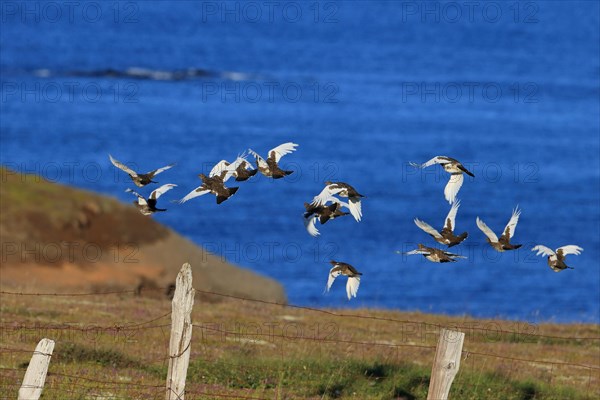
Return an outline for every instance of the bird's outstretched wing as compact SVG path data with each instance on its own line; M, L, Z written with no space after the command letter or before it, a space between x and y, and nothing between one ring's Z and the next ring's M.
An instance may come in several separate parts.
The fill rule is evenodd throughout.
M360 276L357 276L353 277L348 277L347 283L346 286L346 291L348 299L349 301L353 297L357 297L357 293L360 283Z
M508 234L511 239L514 235L516 228L521 212L517 206L513 211L512 215L503 232L503 236L504 235Z
M410 161L410 165L417 168L425 168L435 164L444 164L449 162L450 158L446 156L437 156L422 164L415 163Z
M229 162L225 160L221 160L213 167L209 173L209 177L220 176L224 172L228 171L228 167L231 166ZM225 177L223 180L225 181Z
M476 219L476 223L478 227L488 238L491 242L498 242L498 238L496 234L478 217Z
M257 153L251 149L248 149L248 152L254 156L256 160L257 165L261 168L268 168L268 165L266 161Z
M556 249L556 252L561 251L564 256L571 254L578 255L584 250L580 247L576 245L566 245Z
M444 190L445 199L451 204L455 201L457 195L463 183L464 178L462 173L450 174L450 178Z
M445 221L444 226L452 231L455 229L455 220L457 213L458 209L460 206L460 200L456 200L458 201L453 202Z
M547 256L551 256L555 255L555 252L551 249L545 246L541 245L537 245L530 250L532 251L537 251L536 256L542 255Z
M126 192L134 194L137 198L138 200L138 204L143 206L148 204L145 198L134 190L128 188L124 191Z
M203 185L198 187L186 195L186 196L177 202L180 204L182 204L196 197L197 197L210 193L210 190L206 190Z
M425 222L416 218L415 217L414 222L420 229L421 229L427 233L435 237L436 238L442 238L441 234L435 229L431 226Z
M362 217L362 211L361 200L356 198L350 198L348 204L348 208L351 214L357 222L361 222L360 221Z
M157 169L149 172L146 174L153 177L159 174L164 171L169 169L176 165L174 163Z
M318 195L313 198L311 204L316 206L325 205L328 201L334 202L338 202L339 200L333 196L337 195L337 194L345 189L342 188L334 188L335 185L327 185Z
M115 159L109 154L109 158L112 164L116 167L120 169L130 175L134 177L136 177L138 174L130 168L128 167L124 164Z
M445 251L443 251L444 254L449 257L454 258L468 258L465 256L463 256L452 253Z
M402 253L408 255L413 255L418 254L427 255L431 254L430 251L429 251L425 249L416 249L408 252ZM400 253L398 250L397 253Z
M151 192L150 197L150 199L157 199L163 194L168 191L177 186L176 184L167 184L163 185Z
M296 149L299 145L291 142L287 142L280 145L270 150L268 154L270 158L271 157L273 156L275 160L275 162L279 162L280 159L285 155L295 151Z
M316 227L316 221L318 217L314 215L310 215L310 216L303 218L304 222L304 225L307 231L311 236L315 237L320 235L320 233Z
M336 278L341 274L341 270L340 266L335 265L337 266L332 267L329 273L328 278L326 289L326 291L329 291L335 279Z

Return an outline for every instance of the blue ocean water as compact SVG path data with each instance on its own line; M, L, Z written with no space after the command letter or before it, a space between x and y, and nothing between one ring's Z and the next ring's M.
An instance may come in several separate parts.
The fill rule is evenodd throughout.
M128 180L109 164L108 153L145 171L176 161L178 166L157 177L159 182L180 185L164 197L168 212L152 217L236 264L282 281L292 304L326 307L372 307L537 321L600 321L600 78L600 23L598 2L480 2L476 7L454 2L194 2L126 1L122 2L3 2L1 6L1 162L11 167L44 175L49 179L101 192L129 202ZM180 206L167 203L199 185L198 175L223 158L230 160L249 147L261 153L289 140L299 144L298 151L283 158L283 165L297 172L277 182L259 176L241 184L237 195L219 206L208 195ZM395 254L434 241L412 223L417 216L439 229L450 207L442 196L447 177L438 166L418 172L408 162L423 162L438 154L459 158L477 177L464 181L456 231L469 231L469 239L453 250L469 257L451 265L432 264L420 257ZM363 202L364 219L359 223L347 216L320 227L320 238L309 237L302 223L303 204L319 192L327 179L349 182L367 197ZM477 216L500 233L517 203L523 210L513 241L524 245L518 251L499 254L491 249L474 223ZM364 274L357 299L347 301L342 282L336 282L331 293L323 295L330 259L349 262ZM555 273L528 249L538 243L553 248L568 244L579 244L585 251L567 260L576 269Z

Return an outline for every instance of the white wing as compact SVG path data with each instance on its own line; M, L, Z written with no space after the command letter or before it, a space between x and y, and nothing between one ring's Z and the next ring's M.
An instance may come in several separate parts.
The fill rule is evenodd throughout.
M445 251L444 250L444 254L450 257L455 258L468 258L465 256L463 256L452 253Z
M268 164L266 162L261 156L251 149L248 149L249 153L253 155L256 159L257 163L258 164L260 168L268 168Z
M583 250L584 249L576 245L567 245L559 248L555 251L557 252L561 249L564 256L565 254L565 256L569 254L579 255Z
M422 164L413 163L415 162L410 162L410 164L414 167L421 168L425 168L435 164L443 164L449 162L448 157L444 156L437 156Z
M516 226L518 222L521 211L517 206L513 211L512 215L502 234L506 233L506 229L509 229L509 233L511 239L512 238L515 232Z
M128 174L133 176L137 176L137 173L128 167L124 164L115 159L109 154L109 158L112 164L116 167L122 170Z
M325 205L328 201L335 202L339 202L333 196L344 190L343 188L332 189L332 185L327 185L318 195L313 198L311 205Z
M410 251L403 254L410 255L420 254L429 255L430 253L430 252L424 249L417 249Z
M359 223L362 217L361 203L360 199L349 199L348 206L349 211L354 218Z
M421 229L427 233L435 237L436 238L440 238L442 237L440 233L435 229L428 224L423 221L422 221L415 217L414 222L420 229Z
M201 186L192 191L179 201L180 204L184 203L196 197L198 197L206 194L211 192L208 190L206 190Z
M287 142L287 143L282 144L270 150L268 154L269 158L274 151L275 154L275 161L277 162L285 155L294 152L298 146L299 145L291 142Z
M493 242L498 242L498 238L494 232L478 217L476 219L476 223L480 230Z
M555 255L555 252L551 249L545 246L541 245L537 245L530 250L532 251L537 251L536 256L542 255L546 256L550 256Z
M444 194L447 201L451 204L455 201L458 192L463 184L464 178L462 173L455 174L451 174L448 182L444 190Z
M169 169L173 167L176 164L171 164L164 167L158 169L154 171L150 171L155 175L157 175L164 171Z
M174 184L165 184L151 192L150 198L153 199L158 199L161 195L170 190L174 187L178 186Z
M238 156L234 162L230 165L229 169L236 170L240 165L244 165L245 170L246 169L252 166L248 163L247 158L246 160L245 155L240 155L242 156Z
M213 167L209 173L209 177L220 176L224 171L228 171L228 166L231 164L225 160L221 160Z
M357 277L350 277L348 278L346 286L346 290L347 296L349 300L353 297L357 297L357 293L360 283L360 276L355 276Z
M307 218L303 218L304 221L304 225L310 235L314 237L315 237L321 234L320 233L316 227L315 222L316 224L317 217L313 215L312 215Z
M124 191L127 192L134 194L138 199L138 204L144 206L142 205L147 205L147 201L146 200L143 196L129 188Z
M456 200L458 201L453 202L450 210L444 222L444 227L447 226L447 221L450 220L450 222L452 230L456 229L455 228L455 220L457 213L458 209L460 206L460 200Z
M329 291L336 277L338 277L341 273L341 271L339 270L333 271L336 267L334 266L330 271L328 278L327 286L326 287L326 291Z

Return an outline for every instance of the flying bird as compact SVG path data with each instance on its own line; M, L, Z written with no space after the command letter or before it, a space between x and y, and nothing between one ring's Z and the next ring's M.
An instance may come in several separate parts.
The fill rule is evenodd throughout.
M214 168L216 168L215 174L220 175L223 170L227 171L227 173L223 180L225 182L232 177L235 177L235 181L245 181L256 174L258 170L256 169L252 169L252 166L249 161L247 161L245 153L237 157L235 161L231 163L225 160L221 160Z
M128 174L136 186L142 187L151 183L159 183L152 180L158 174L173 167L176 164L171 164L161 168L148 172L144 174L139 174L128 167L124 164L115 159L109 154L110 162L116 167Z
M465 232L457 236L454 233L456 215L461 202L459 200L454 202L445 220L445 224L441 232L439 232L427 223L417 218L414 219L415 224L421 229L432 236L438 243L446 245L450 247L460 244L463 241L468 237L468 233Z
M465 258L467 257L455 254L439 249L425 246L422 244L418 244L418 248L414 250L405 253L403 254L409 255L420 254L424 256L427 260L437 263L456 262L458 258ZM397 251L398 254L402 252Z
M365 197L356 190L355 188L348 184L343 182L333 182L327 181L325 187L321 192L321 193L313 198L312 205L324 205L329 201L337 202L334 196L336 195L343 198L348 198L348 203L341 203L347 206L350 212L356 221L360 222L362 215L361 198Z
M149 198L147 199L138 193L130 189L126 189L126 191L134 194L138 198L133 203L139 210L143 215L150 215L156 212L162 212L167 210L163 209L156 208L157 201L160 196L166 192L177 186L178 185L172 184L165 184L151 192Z
M499 239L493 231L478 217L476 219L476 223L480 230L486 235L488 243L496 250L499 252L503 252L509 250L514 250L519 248L523 245L519 244L514 245L510 243L510 240L514 235L521 212L517 206L514 210L509 221L504 229L503 233Z
M532 251L537 251L536 255L541 255L548 256L547 262L550 268L555 272L559 272L565 269L573 269L575 268L566 265L565 260L566 256L570 254L579 255L584 249L576 245L569 245L563 246L558 248L554 251L547 247L542 245L538 245L534 247L533 246Z
M348 215L350 213L341 211L343 203L339 202L335 202L328 205L313 205L308 203L304 203L306 211L304 214L304 224L309 234L315 237L321 234L315 226L317 219L321 224L325 224L327 221L335 219L342 216Z
M180 200L178 202L181 204L186 202L194 198L210 193L214 194L216 197L217 204L220 204L236 193L239 188L235 187L229 188L225 186L225 181L229 179L232 175L230 170L228 170L226 164L225 166L226 161L222 160L213 167L208 176L204 174L199 174L199 176L202 181L202 185L193 190Z
M261 156L251 149L247 149L256 159L257 169L265 176L275 179L279 179L284 177L293 173L295 171L283 170L281 169L278 164L281 158L285 155L294 152L298 144L290 142L279 145L268 152L268 156L266 160L261 157Z
M349 301L353 297L357 297L357 293L360 283L360 278L362 274L355 269L352 265L342 262L332 261L329 262L333 267L330 269L327 284L325 291L328 292L330 289L334 281L338 276L343 275L348 277L346 285L346 292Z
M444 170L450 174L450 178L444 190L445 199L451 204L455 201L457 194L461 187L464 181L463 172L474 178L474 174L467 170L458 160L445 156L437 156L423 164L419 164L411 162L410 165L417 168L425 168L435 164L441 164Z

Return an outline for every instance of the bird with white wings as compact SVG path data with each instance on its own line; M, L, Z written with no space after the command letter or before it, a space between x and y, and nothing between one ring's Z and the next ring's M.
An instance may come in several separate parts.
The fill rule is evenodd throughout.
M181 204L186 202L194 198L210 193L214 194L216 197L217 204L220 204L236 193L239 187L234 187L230 188L225 186L225 182L233 176L234 169L232 169L227 161L222 160L212 168L207 177L205 174L199 174L199 176L202 181L202 185L193 190L180 200L178 202Z
M575 269L565 264L565 260L566 256L570 254L577 255L581 254L584 249L576 245L568 245L557 248L555 251L545 246L541 245L537 245L531 249L533 251L537 251L536 255L542 255L548 257L547 261L550 268L555 272L559 272L565 269Z
M142 187L151 183L159 183L152 180L155 176L168 169L172 168L176 164L171 164L161 168L148 172L144 174L140 174L136 172L124 164L115 159L109 154L109 158L112 164L123 171L128 174L136 186Z
M172 184L165 184L151 192L150 196L147 199L138 193L130 189L126 189L126 192L130 192L134 194L137 198L133 203L139 210L143 215L150 215L156 212L162 212L167 210L165 209L160 209L156 207L157 201L160 196L166 192L177 186L178 185Z
M445 220L445 224L441 232L439 232L427 223L417 218L414 219L415 224L421 229L432 236L438 243L446 245L450 247L460 244L463 241L468 237L468 233L464 232L458 236L454 234L455 220L458 209L460 205L460 201L458 200L453 203L449 212Z
M517 206L514 210L509 221L505 227L500 238L478 217L476 219L476 223L479 228L486 236L487 241L493 248L499 252L503 252L509 250L514 250L520 248L522 244L511 244L510 239L514 236L516 228L521 212Z
M417 168L425 168L435 164L440 164L444 169L444 170L450 174L450 178L444 190L445 199L451 204L455 201L458 192L463 184L464 179L463 172L474 178L474 174L465 168L458 160L445 156L437 156L422 164L419 164L411 162L410 165Z
M362 273L358 272L352 265L342 262L332 261L330 263L332 267L329 272L327 284L325 291L328 292L336 278L341 275L347 276L346 291L347 296L349 301L353 297L357 297L357 292L359 288Z
M458 258L465 258L467 257L455 254L439 249L425 246L422 244L418 244L418 248L414 250L402 254L410 255L421 254L428 260L432 262L439 263L456 262ZM401 253L399 250L395 253Z
M342 216L348 215L350 213L342 211L342 203L338 202L327 205L315 205L307 203L304 204L306 210L303 217L305 227L310 235L315 237L321 234L316 227L316 221L318 220L322 224Z
M255 157L257 168L263 175L277 180L293 173L295 171L284 170L279 167L279 162L283 156L291 153L295 151L298 144L287 142L276 147L270 150L266 160L264 159L257 153L251 149L247 150Z
M314 197L311 204L317 206L326 205L327 202L339 202L339 200L333 196L337 196L348 199L348 203L340 202L343 206L347 207L354 218L357 222L361 222L362 214L361 198L365 197L356 190L355 188L348 184L343 182L333 182L327 181L325 187L320 194Z
M235 177L235 181L245 181L256 174L258 170L256 169L252 169L252 165L246 158L246 154L242 154L237 157L235 161L231 163L225 160L222 160L218 163L217 163L213 169L215 170L215 174L220 175L222 171L228 171L224 178L224 183L231 177Z

